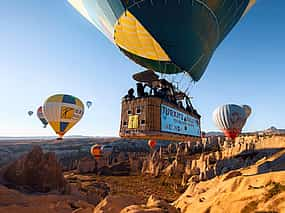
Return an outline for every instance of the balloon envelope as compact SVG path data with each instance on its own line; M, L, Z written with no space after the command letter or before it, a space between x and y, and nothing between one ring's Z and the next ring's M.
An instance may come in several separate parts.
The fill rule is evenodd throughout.
M45 116L50 125L59 136L61 138L63 137L65 133L71 129L82 117L84 113L84 106L81 100L71 95L58 94L50 97L46 100L43 106Z
M44 126L43 126L45 129L48 124L48 122L45 116L44 117L42 106L40 106L37 111L37 116Z
M245 111L243 107L238 105L232 104L227 104L219 107L213 112L213 119L215 124L223 131L226 136L232 139L236 138L241 132L242 129L246 122L247 118L246 112Z
M128 0L68 0L80 13L110 39L114 43L118 46L121 51L131 59L140 65L152 70L163 73L172 74L186 72L191 76L194 81L198 81L203 74L215 50L232 29L255 2L255 0L210 0L206 1L196 0L157 0L153 1L149 0L142 1Z
M92 146L90 150L91 155L96 158L100 158L102 156L101 145L97 144L96 144Z
M86 102L87 108L90 108L92 106L92 102L90 101L88 101Z
M28 115L30 116L33 115L33 111L28 111Z
M149 140L148 143L149 147L153 149L156 145L157 144L156 140Z

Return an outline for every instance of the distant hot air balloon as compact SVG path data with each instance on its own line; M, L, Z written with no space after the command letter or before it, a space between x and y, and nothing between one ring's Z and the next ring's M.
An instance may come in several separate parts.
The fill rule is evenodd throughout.
M240 134L242 129L245 124L248 117L247 118L246 110L241 106L233 104L227 104L219 107L213 112L213 119L216 125L224 132L225 136L230 137L228 138L234 139Z
M170 79L178 73L185 73L185 77L190 82L191 79L198 81L202 76L215 50L234 27L249 10L257 0L151 0L68 0L71 5L77 10L91 23L95 26L104 34L129 58L140 65L146 68L160 73L171 74Z
M153 148L155 147L157 143L156 140L150 140L149 139L148 144L151 149L155 149Z
M86 104L88 109L92 106L92 102L91 101L87 101Z
M90 150L91 155L97 159L101 157L102 156L102 152L101 148L102 146L98 144L96 144L92 146Z
M31 116L32 116L34 112L32 111L28 111L28 115Z
M48 122L45 117L43 113L42 106L40 106L37 111L37 116L44 126L43 126L45 129L48 124Z
M84 106L81 100L71 95L58 94L50 97L46 100L43 106L43 108L44 114L46 118L50 125L59 136L59 138L62 138L66 132L70 130L82 117L84 113Z

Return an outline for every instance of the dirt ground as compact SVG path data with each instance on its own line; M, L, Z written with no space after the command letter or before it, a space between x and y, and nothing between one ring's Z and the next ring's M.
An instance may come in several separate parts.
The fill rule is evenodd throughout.
M142 204L146 202L150 195L154 195L160 198L169 202L173 202L175 200L183 193L184 189L180 187L181 178L169 177L160 177L156 178L148 176L140 176L136 175L126 176L101 176L90 174L84 175L75 175L70 179L76 179L82 183L83 185L87 185L92 186L92 182L101 183L106 183L110 188L110 195L122 195L126 194L129 195L133 195L142 200Z

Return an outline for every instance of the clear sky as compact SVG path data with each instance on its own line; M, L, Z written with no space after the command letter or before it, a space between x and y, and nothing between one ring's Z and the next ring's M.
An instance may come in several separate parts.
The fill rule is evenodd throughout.
M36 116L28 117L27 110L35 110L50 95L57 93L67 93L78 97L84 101L91 99L94 103L92 109L86 111L83 120L68 133L74 135L92 135L109 136L118 135L120 119L120 102L121 98L131 86L136 84L131 78L132 73L144 70L128 59L106 38L93 26L82 17L64 0L48 0L44 1L34 0L2 0L0 10L0 92L1 96L0 113L0 136L22 136L53 135L51 128L43 129ZM273 125L280 128L285 128L285 117L284 113L285 101L284 95L285 89L285 12L285 0L260 0L235 28L218 48L203 78L192 87L193 103L202 116L202 130L217 130L212 121L212 112L218 105L226 103L249 104L253 109L253 113L245 127L245 131L265 129Z

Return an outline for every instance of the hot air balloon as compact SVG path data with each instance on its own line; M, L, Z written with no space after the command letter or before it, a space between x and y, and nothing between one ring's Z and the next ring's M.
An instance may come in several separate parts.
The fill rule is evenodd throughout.
M240 134L242 129L245 124L248 117L247 116L245 109L241 106L233 104L227 104L219 107L213 112L213 119L216 125L224 132L225 136L230 137L228 138L234 139Z
M88 109L92 106L92 102L91 101L87 101L86 104L86 105Z
M130 0L68 0L70 4L112 41L125 55L135 62L144 67L160 73L169 74L185 73L188 79L198 81L202 76L214 52L219 45L239 21L243 15L247 13L250 8L256 1L254 0L214 0L185 0L181 1L175 0L146 0L142 1Z
M92 146L90 150L91 155L97 159L101 157L102 156L101 145L97 144L96 144Z
M156 140L150 140L149 139L148 144L151 149L154 149L157 143Z
M33 111L28 111L28 115L31 116L33 115Z
M48 122L45 117L43 113L42 106L40 106L37 111L37 116L44 126L43 126L45 129L48 124Z
M50 125L59 137L59 138L63 138L64 134L72 128L82 117L84 113L84 105L81 100L73 96L69 95L62 94L58 94L50 97L46 100L43 106L43 108L44 114Z

